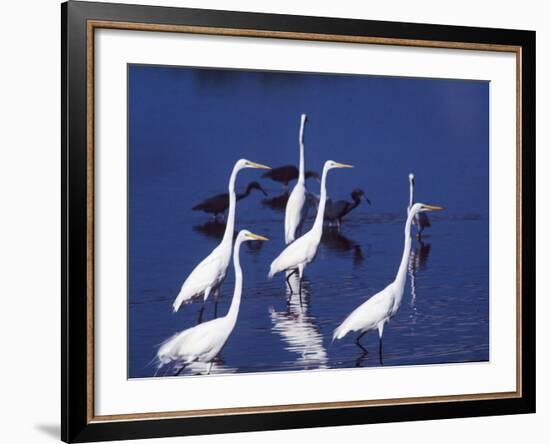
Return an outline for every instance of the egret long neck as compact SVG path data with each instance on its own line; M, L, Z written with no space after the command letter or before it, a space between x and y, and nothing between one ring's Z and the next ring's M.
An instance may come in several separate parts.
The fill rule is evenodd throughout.
M233 255L233 260L235 275L235 285L234 292L232 300L227 316L228 321L231 323L231 329L235 325L239 310L241 298L243 282L242 270L240 264L239 252L242 240L238 240L235 245Z
M319 237L322 233L322 228L324 217L326 200L327 196L326 189L326 180L328 169L324 167L323 171L321 183L321 191L319 204L317 214L311 231L315 230L319 232Z
M404 244L403 253L400 265L395 280L396 284L404 288L406 280L406 276L408 264L411 248L411 240L410 231L413 217L415 213L409 212L405 226L404 235Z
M409 199L408 214L413 204L413 184L412 180L409 180Z
M236 201L235 189L235 185L238 169L235 167L232 172L230 179L228 188L229 196L229 207L225 230L223 238L221 243L228 243L230 246L232 243L235 223Z
M299 171L299 175L298 182L303 184L305 181L305 170L304 137L304 133L305 119L302 117L301 122L299 137L299 148L300 152Z

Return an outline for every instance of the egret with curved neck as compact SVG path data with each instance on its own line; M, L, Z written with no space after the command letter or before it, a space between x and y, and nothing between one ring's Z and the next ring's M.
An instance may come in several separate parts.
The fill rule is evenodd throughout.
M296 239L296 235L301 229L301 227L306 217L306 200L307 192L305 184L305 170L304 137L304 129L307 118L306 114L302 114L299 136L300 155L298 180L290 195L286 205L285 214L285 243L288 245Z
M360 342L361 338L369 331L374 329L378 329L379 337L379 354L381 364L382 362L382 339L384 326L397 312L400 306L404 291L407 273L407 269L411 247L411 238L410 233L412 221L416 215L428 211L436 211L443 210L442 207L419 203L417 203L410 208L405 225L404 234L404 244L402 258L394 281L381 291L371 297L349 314L347 318L335 329L333 336L333 340L344 338L350 332L359 332L360 334L356 339L356 343L366 354L367 351Z
M236 204L235 184L239 171L246 168L251 168L270 169L270 167L243 159L239 159L234 166L230 178L228 187L229 199L229 209L224 234L221 242L203 261L199 263L184 282L179 293L173 303L173 312L178 311L182 304L189 303L190 301L203 295L203 301L206 301L210 293L215 293L217 295L219 288L226 276L228 267L230 262L235 222ZM200 314L200 321L202 317L203 305Z
M270 278L279 272L288 271L292 271L287 276L287 283L292 293L292 288L289 281L291 275L298 272L300 280L300 288L299 292L301 295L301 287L305 266L314 260L322 235L325 206L327 197L326 184L328 171L335 168L352 168L352 166L328 160L324 165L321 182L321 194L317 214L312 228L305 234L287 246L279 256L272 262L269 273Z
M157 353L158 369L167 364L182 364L181 368L177 371L176 376L189 364L195 362L202 362L207 363L207 374L210 373L213 361L224 346L235 327L240 307L243 283L243 276L239 256L241 243L252 240L267 241L266 237L257 235L247 230L241 230L236 238L233 256L233 261L235 276L235 286L230 308L225 316L202 323L176 334L161 345Z

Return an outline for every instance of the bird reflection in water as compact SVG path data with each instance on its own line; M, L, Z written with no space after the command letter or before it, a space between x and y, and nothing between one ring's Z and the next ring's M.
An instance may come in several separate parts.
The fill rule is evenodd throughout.
M415 248L412 250L409 258L408 271L410 279L411 291L411 298L410 303L411 311L410 318L412 327L414 328L418 315L416 303L417 295L416 282L416 278L418 270L424 269L426 266L431 247L431 243L424 243L422 240L418 239Z
M352 252L354 265L360 265L364 260L364 255L360 244L355 241L348 238L340 232L340 228L333 226L329 226L324 229L322 234L321 243L328 249L336 253L345 253Z
M221 356L217 356L214 360L209 374L207 371L208 364L203 362L193 362L184 366L174 366L171 370L171 374L185 375L192 376L196 376L210 374L211 375L236 373L239 368L233 368L226 365L225 362Z
M314 317L308 316L309 300L309 290L307 282L303 282L301 299L297 292L292 293L287 287L287 308L286 312L278 312L271 308L270 313L272 324L272 332L278 334L282 339L285 344L285 350L297 355L295 362L296 367L303 369L324 369L328 368L327 362L328 360L326 351L323 345L323 339ZM295 273L290 279L293 288L298 288L299 284L299 277Z

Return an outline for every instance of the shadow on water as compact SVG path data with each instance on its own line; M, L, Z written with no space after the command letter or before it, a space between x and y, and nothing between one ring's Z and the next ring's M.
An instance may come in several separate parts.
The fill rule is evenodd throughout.
M208 364L201 362L194 362L187 364L182 370L182 366L177 364L168 368L166 372L161 376L197 376L206 375ZM238 368L229 367L225 363L224 358L220 355L214 359L213 364L210 370L210 375L229 374L238 372Z
M286 287L287 299L286 312L277 312L271 306L270 313L272 324L272 332L280 336L284 344L284 349L296 356L293 366L300 369L326 369L328 360L327 353L323 345L323 338L316 322L316 318L308 315L310 299L309 283L305 280L302 284L302 297L296 292L299 286L299 277L295 274L289 278L293 290L291 294L290 288Z
M353 261L354 265L359 265L365 260L365 255L368 256L368 252L364 254L360 244L342 234L340 228L336 227L330 227L324 226L321 242L329 251L340 253L346 253L351 252L353 256Z
M202 224L196 225L193 228L194 231L201 234L207 238L222 239L225 231L226 224L218 220L211 220Z
M265 207L270 208L276 211L284 211L290 194L286 191L281 194L272 198L268 198L262 199L262 205Z

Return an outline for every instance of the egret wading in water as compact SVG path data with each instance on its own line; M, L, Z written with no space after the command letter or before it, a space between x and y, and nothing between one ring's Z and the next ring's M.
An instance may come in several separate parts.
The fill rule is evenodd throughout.
M416 238L421 240L422 233L425 228L431 226L428 216L424 213L419 213L412 222L417 227L417 231ZM410 173L409 176L409 201L408 211L409 213L414 203L414 192L415 178L414 174Z
M203 296L203 304L199 316L199 323L202 319L202 314L204 309L204 305L210 293L214 293L217 299L219 288L226 276L231 257L235 221L236 203L235 184L237 176L240 170L247 168L254 168L269 169L270 167L244 159L240 159L235 164L231 174L228 187L229 199L229 210L224 233L222 240L218 246L201 262L195 268L187 278L183 284L179 293L173 303L173 312L178 311L182 304L189 303L194 299Z
M360 342L361 338L370 330L378 329L379 337L379 357L381 365L382 363L382 339L384 326L397 312L400 306L406 281L408 264L411 247L411 238L410 233L412 221L416 215L428 211L434 211L443 210L442 207L419 203L413 205L409 211L405 226L404 235L404 245L402 258L394 281L381 291L368 299L364 303L358 307L334 330L333 341L344 337L350 332L360 332L355 342L362 349L365 354L369 352Z
M241 299L243 283L243 276L239 258L241 243L252 240L263 241L269 240L265 237L254 234L247 230L241 230L236 238L233 256L233 262L235 274L235 285L234 292L230 307L226 315L197 325L174 335L160 346L157 354L158 364L157 372L163 366L169 364L182 364L181 368L177 371L176 376L188 365L194 362L200 362L207 363L207 374L210 373L213 361L223 348L234 328L237 320Z
M192 211L201 211L212 214L217 221L219 215L223 216L229 205L229 193L222 193L206 199L199 204L192 207ZM259 190L264 196L268 196L266 192L257 181L249 183L245 191L241 193L236 193L236 201L238 201L249 196L252 190Z
M305 234L287 246L279 256L272 262L269 273L269 278L280 272L291 271L286 277L287 284L292 294L292 288L288 278L298 271L299 279L299 292L300 296L303 277L303 273L306 265L313 261L317 253L318 247L322 236L325 206L327 197L326 182L328 171L335 168L351 168L354 166L338 163L328 159L324 165L321 182L321 195L317 214L312 228Z
M326 206L325 215L325 219L331 223L335 223L337 227L340 227L343 218L359 205L362 199L366 201L370 205L370 200L366 196L363 190L356 188L351 193L352 202L350 202L343 200L334 201L328 200Z
M285 242L287 245L294 241L297 235L300 231L307 214L307 207L306 203L307 191L305 184L305 170L304 147L304 127L307 120L307 115L302 113L299 136L299 149L300 153L299 168L299 173L298 180L291 193L286 204L285 217Z

